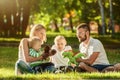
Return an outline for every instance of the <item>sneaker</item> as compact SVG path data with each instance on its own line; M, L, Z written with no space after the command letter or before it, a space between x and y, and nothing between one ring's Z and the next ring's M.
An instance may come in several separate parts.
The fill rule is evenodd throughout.
M56 69L55 74L62 73L64 72L61 70L57 70Z

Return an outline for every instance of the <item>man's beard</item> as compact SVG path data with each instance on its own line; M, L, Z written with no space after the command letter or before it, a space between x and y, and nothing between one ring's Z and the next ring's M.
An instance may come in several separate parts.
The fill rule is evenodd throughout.
M80 42L84 42L87 38L87 37L85 33L85 37L80 39Z

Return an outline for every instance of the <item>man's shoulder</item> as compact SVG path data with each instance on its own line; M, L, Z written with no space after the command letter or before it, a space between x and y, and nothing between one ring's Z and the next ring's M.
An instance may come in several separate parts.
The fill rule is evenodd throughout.
M92 43L101 43L101 41L99 39L93 38L91 40Z
M90 45L96 45L94 46L98 45L96 46L100 45L99 46L103 45L101 41L98 39L93 38L90 43Z

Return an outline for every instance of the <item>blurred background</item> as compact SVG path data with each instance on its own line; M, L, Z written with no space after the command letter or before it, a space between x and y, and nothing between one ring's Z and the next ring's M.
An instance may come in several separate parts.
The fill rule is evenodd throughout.
M6 46L13 45L18 46L18 44L21 38L26 37L28 37L30 29L31 29L34 24L40 24L44 25L47 30L47 35L48 39L47 44L53 44L53 39L56 35L60 34L65 36L66 38L67 36L68 43L78 45L79 43L77 39L76 38L76 34L75 30L77 25L83 22L85 22L89 24L90 26L92 36L101 39L104 43L108 44L108 43L112 44L108 46L113 46L112 42L110 41L114 42L117 47L119 47L119 43L118 45L120 38L119 36L120 32L120 4L120 0L0 0L0 45L3 46L8 45ZM73 42L76 41L76 43Z

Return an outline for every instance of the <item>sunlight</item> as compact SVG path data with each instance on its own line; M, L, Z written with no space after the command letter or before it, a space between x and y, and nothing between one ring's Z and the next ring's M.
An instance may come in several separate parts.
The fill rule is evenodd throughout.
M0 68L0 77L1 77L13 76L15 74L13 69L8 69L10 68L6 69L8 68Z

